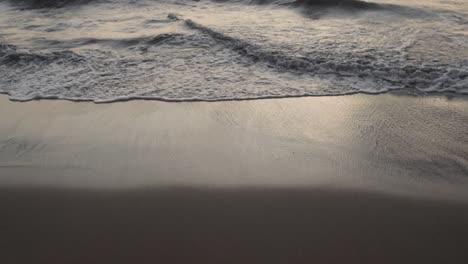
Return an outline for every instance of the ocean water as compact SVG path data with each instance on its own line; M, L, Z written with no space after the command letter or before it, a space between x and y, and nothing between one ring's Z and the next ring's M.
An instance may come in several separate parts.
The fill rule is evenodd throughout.
M68 0L0 0L0 93L8 94L12 100L24 101L41 98L48 98L105 102L133 99L157 99L171 101L199 100L212 101L301 96L338 95L357 93L381 93L397 89L406 89L423 93L440 92L468 94L468 0L376 0L369 2L354 0L213 0Z

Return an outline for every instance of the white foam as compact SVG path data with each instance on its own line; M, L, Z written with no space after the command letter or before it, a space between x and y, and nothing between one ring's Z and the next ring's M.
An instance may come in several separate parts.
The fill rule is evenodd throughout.
M0 92L9 94L12 100L24 101L36 99L64 99L78 101L111 102L134 99L153 99L171 101L199 101L238 100L303 96L338 95L357 93L380 93L398 89L415 89L425 92L450 92L468 95L468 62L458 58L468 52L468 36L461 36L449 30L431 36L456 40L438 50L436 42L426 41L426 30L446 22L416 21L381 23L373 14L362 14L353 18L326 18L316 21L289 10L253 9L249 6L227 4L222 7L205 2L188 10L178 5L167 4L168 9L187 13L180 15L166 13L149 1L144 9L139 7L129 10L120 4L108 4L114 9L108 13L109 5L93 9L81 8L76 15L76 21L69 21L64 33L44 32L42 27L27 27L26 23L57 23L63 20L58 11L49 11L50 21L43 18L32 19L35 11L8 11L5 17L7 32L19 40L18 46L0 44ZM84 21L107 21L90 36L80 37L74 30L81 32ZM38 34L45 37L28 37L12 23L7 22L17 16L25 23L21 28L31 28L31 35ZM388 36L382 35L389 29L398 27L402 30L388 32ZM105 31L118 25L119 33ZM257 14L239 19L239 14ZM379 14L382 18L391 19L391 15ZM114 18L117 13L126 15L121 18ZM1 40L8 44L9 36ZM103 13L113 18L102 18ZM147 21L158 21L155 26Z

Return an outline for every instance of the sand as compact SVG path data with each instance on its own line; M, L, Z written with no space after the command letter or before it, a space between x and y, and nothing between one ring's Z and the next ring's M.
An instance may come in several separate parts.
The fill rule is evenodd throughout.
M462 97L452 98L444 96L412 96L400 94L364 95L208 103L169 103L153 101L136 101L107 104L79 103L60 101L11 102L5 97L0 98L0 241L2 263L467 263L468 255L468 100Z

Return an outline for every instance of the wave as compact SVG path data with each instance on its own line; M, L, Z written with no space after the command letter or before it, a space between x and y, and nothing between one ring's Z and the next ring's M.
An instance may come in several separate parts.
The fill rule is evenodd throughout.
M371 2L358 0L210 0L214 2L235 3L239 3L263 5L293 6L320 8L327 8L338 7L344 9L361 10L382 9L386 6L392 6L387 4L379 4ZM77 5L88 4L92 2L101 2L106 0L4 0L24 7L35 8L60 8L71 5ZM136 4L139 0L125 0L123 4ZM187 2L197 2L200 0L181 0ZM164 0L151 0L155 2L164 2ZM113 0L118 2L120 0Z
M351 14L368 11L379 11L390 12L401 16L414 17L427 16L431 14L422 10L394 4L388 4L357 0L207 0L214 2L231 3L253 5L267 5L279 7L293 8L297 9L306 16L314 19L318 19L325 15L335 12ZM93 3L102 3L111 2L124 5L135 5L145 1L133 0L0 0L1 1L8 1L14 5L18 6L23 9L61 8L68 6L78 6ZM156 3L161 2L182 4L194 2L198 2L201 0L148 0Z
M221 2L226 3L230 2L251 4L262 5L299 5L303 6L326 7L340 7L345 8L366 9L377 8L382 5L375 3L366 1L356 0L211 0L217 2Z
M389 14L410 18L428 18L433 17L432 13L422 9L413 7L384 3L379 3L356 0L296 0L292 2L277 4L280 6L284 6L297 9L306 16L313 19L319 19L326 15L338 14L341 15L355 15L364 12L385 12Z
M376 9L380 9L384 7L379 4L375 3L356 0L298 0L293 2L294 5L301 6L316 7L314 8L321 7L327 7L325 8L334 7L339 7L345 9L363 10Z
M66 41L50 40L40 40L38 41L52 49L64 49L59 51L47 52L39 53L19 48L17 46L0 42L0 65L17 66L21 65L42 64L54 63L58 61L69 63L74 63L83 62L86 58L68 49L94 44L107 45L113 48L127 48L133 46L139 46L142 51L147 50L150 46L154 46L162 44L167 41L183 36L182 34L176 33L172 34L168 33L164 33L154 36L136 38L116 39L84 38ZM175 41L170 44L174 45Z
M9 2L13 4L21 7L24 8L39 9L44 8L61 8L70 5L78 5L87 4L95 0L10 0Z
M49 48L60 49L69 49L81 47L91 45L98 44L102 46L108 46L114 48L128 48L134 46L142 46L140 47L159 45L176 38L182 36L182 34L176 33L164 33L154 36L145 37L127 38L118 39L106 38L83 38L68 40L59 40L39 39L35 41L36 43Z
M398 51L369 49L358 50L316 49L306 55L302 55L283 49L275 49L270 46L235 37L189 19L182 19L170 13L164 21L172 21L185 29L176 32L135 38L113 39L84 38L60 41L43 39L47 52L29 51L13 45L0 43L0 93L8 93L12 99L22 101L44 98L50 99L87 100L98 102L108 102L135 99L155 99L169 101L211 101L327 95L339 95L357 93L382 93L390 90L407 88L427 92L451 92L468 95L468 61L450 64L428 63L423 60L406 60ZM92 44L111 47L83 49L74 52L69 49Z
M73 52L68 50L46 53L42 54L29 52L28 50L22 50L15 46L3 43L0 43L0 64L7 65L34 64L45 64L61 60L70 63L82 61L84 60L84 57L77 54Z
M223 44L256 62L262 62L268 64L286 71L293 71L301 74L330 75L353 77L364 79L371 79L374 81L401 88L418 88L422 90L431 90L435 89L444 90L468 90L468 62L463 65L456 65L452 66L444 65L413 64L391 65L385 63L374 55L370 53L361 55L357 54L350 55L353 57L340 55L339 52L321 54L317 53L310 57L299 57L293 56L277 51L272 51L266 50L259 46L242 40L231 37L199 24L191 20L185 20L186 25L193 29L199 30L209 35Z

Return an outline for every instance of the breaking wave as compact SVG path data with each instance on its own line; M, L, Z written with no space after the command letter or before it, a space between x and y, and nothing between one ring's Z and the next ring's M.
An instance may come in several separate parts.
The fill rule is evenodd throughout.
M183 21L186 26L200 33L191 35L175 34L163 34L152 37L129 39L90 39L61 43L62 47L99 43L113 43L112 47L119 46L125 49L135 49L142 53L130 60L118 58L118 54L111 52L90 53L82 55L69 51L38 53L23 51L17 47L5 44L0 44L0 65L7 74L2 77L3 83L0 88L10 85L8 89L3 88L3 92L10 94L14 99L23 101L41 98L55 98L75 100L89 100L100 102L134 99L157 99L171 101L194 101L203 100L208 101L250 99L280 97L324 95L339 95L359 92L378 93L394 89L415 88L421 91L442 91L468 94L468 63L464 65L410 64L393 65L385 63L385 59L371 53L347 55L334 51L327 53L317 53L310 57L298 57L278 51L270 51L258 45L221 33L190 20L182 20L174 15L169 15L170 19ZM160 67L176 70L174 66L166 62L160 65L153 56L159 55L150 53L149 48L164 44L169 51L176 45L187 47L203 47L202 53L212 49L227 49L232 50L231 59L238 64L254 65L277 74L286 74L300 78L306 76L331 80L332 84L340 88L335 90L287 90L282 87L264 90L260 92L239 90L224 91L220 83L213 87L211 82L200 82L196 73L189 77L185 85L193 85L196 77L197 86L205 85L206 91L196 88L184 87L183 91L169 92L175 85L141 88L142 84L136 80L144 80L147 72L129 70L130 64L133 68L139 64L157 63L152 69ZM243 85L237 78L225 78L222 71L219 76L213 76L234 84ZM18 70L27 76L15 76ZM24 83L24 79L35 80L35 83L31 82ZM363 83L353 87L352 82ZM177 84L179 79L170 79ZM16 84L23 89L14 89ZM186 75L193 69L187 68ZM134 92L140 88L143 93ZM109 89L120 86L119 90ZM50 79L49 74L54 75L54 79ZM72 80L73 75L78 81ZM368 89L369 84L374 89ZM170 60L170 54L166 58Z
M202 31L227 46L245 56L247 56L253 60L263 62L286 71L294 71L303 74L323 74L341 76L353 76L364 79L369 78L380 83L386 83L394 87L405 88L417 88L422 90L441 89L448 91L453 91L468 92L468 62L464 65L418 65L414 64L396 65L390 65L386 64L374 54L368 53L361 56L358 54L353 54L354 58L345 58L338 56L337 50L332 53L316 54L312 57L294 57L278 51L270 51L262 49L260 46L243 41L226 35L203 26L191 20L184 21L188 27Z
M19 50L16 46L0 43L0 65L11 66L15 67L36 64L34 65L42 64L46 64L59 61L69 63L75 63L84 60L84 58L71 51L66 51L54 52L43 54L32 53L26 50Z
M229 22L220 27L215 12L204 19L192 11L182 15L151 9L142 17L140 7L127 7L123 9L113 4L99 6L102 10L63 22L62 11L85 12L90 10L72 10L20 11L27 17L18 23L28 21L15 36L12 29L4 26L6 34L0 35L0 93L9 94L11 99L22 101L44 98L106 102L134 99L154 99L170 101L210 101L333 95L360 93L380 93L398 89L407 89L420 92L448 92L468 95L468 60L463 58L466 53L466 36L456 33L464 30L464 24L450 18L461 11L439 12L440 17L455 27L455 33L444 32L442 27L432 30L433 25L414 28L424 20L410 21L409 26L401 28L399 24L392 28L402 31L387 32L386 22L365 19L351 22L344 19L329 19L335 24L331 27L325 19L316 21L295 16L296 12L282 9L278 19L293 17L264 36L262 33L276 26L271 18L279 10L269 7L263 19L251 20L259 24L238 24ZM398 7L383 3L377 4L355 0L297 0L286 4L293 6L306 6L315 8L343 8L347 10L387 10ZM67 4L88 3L92 1L26 1L39 7L61 7ZM233 4L234 12L245 9L257 15L259 8ZM264 0L247 3L258 4L284 5L285 1ZM148 0L142 9L148 9L156 0ZM23 14L12 12L9 19L14 20ZM138 9L137 15L125 15L134 8ZM13 34L12 40L24 38L23 42L7 41ZM102 31L92 31L102 23ZM63 29L59 31L48 30L59 26ZM198 12L211 3L206 1ZM180 5L169 4L177 11ZM33 37L26 38L25 32L31 33ZM292 35L286 31L296 31ZM99 16L91 19L91 15Z
M86 38L74 39L63 41L42 39L35 41L42 45L46 45L50 48L65 49L70 49L85 46L98 44L103 46L107 46L115 48L126 48L134 46L140 46L140 47L156 45L161 44L167 41L176 38L182 35L177 33L172 34L168 33L164 33L154 36L147 37L127 38L120 39L92 38Z

